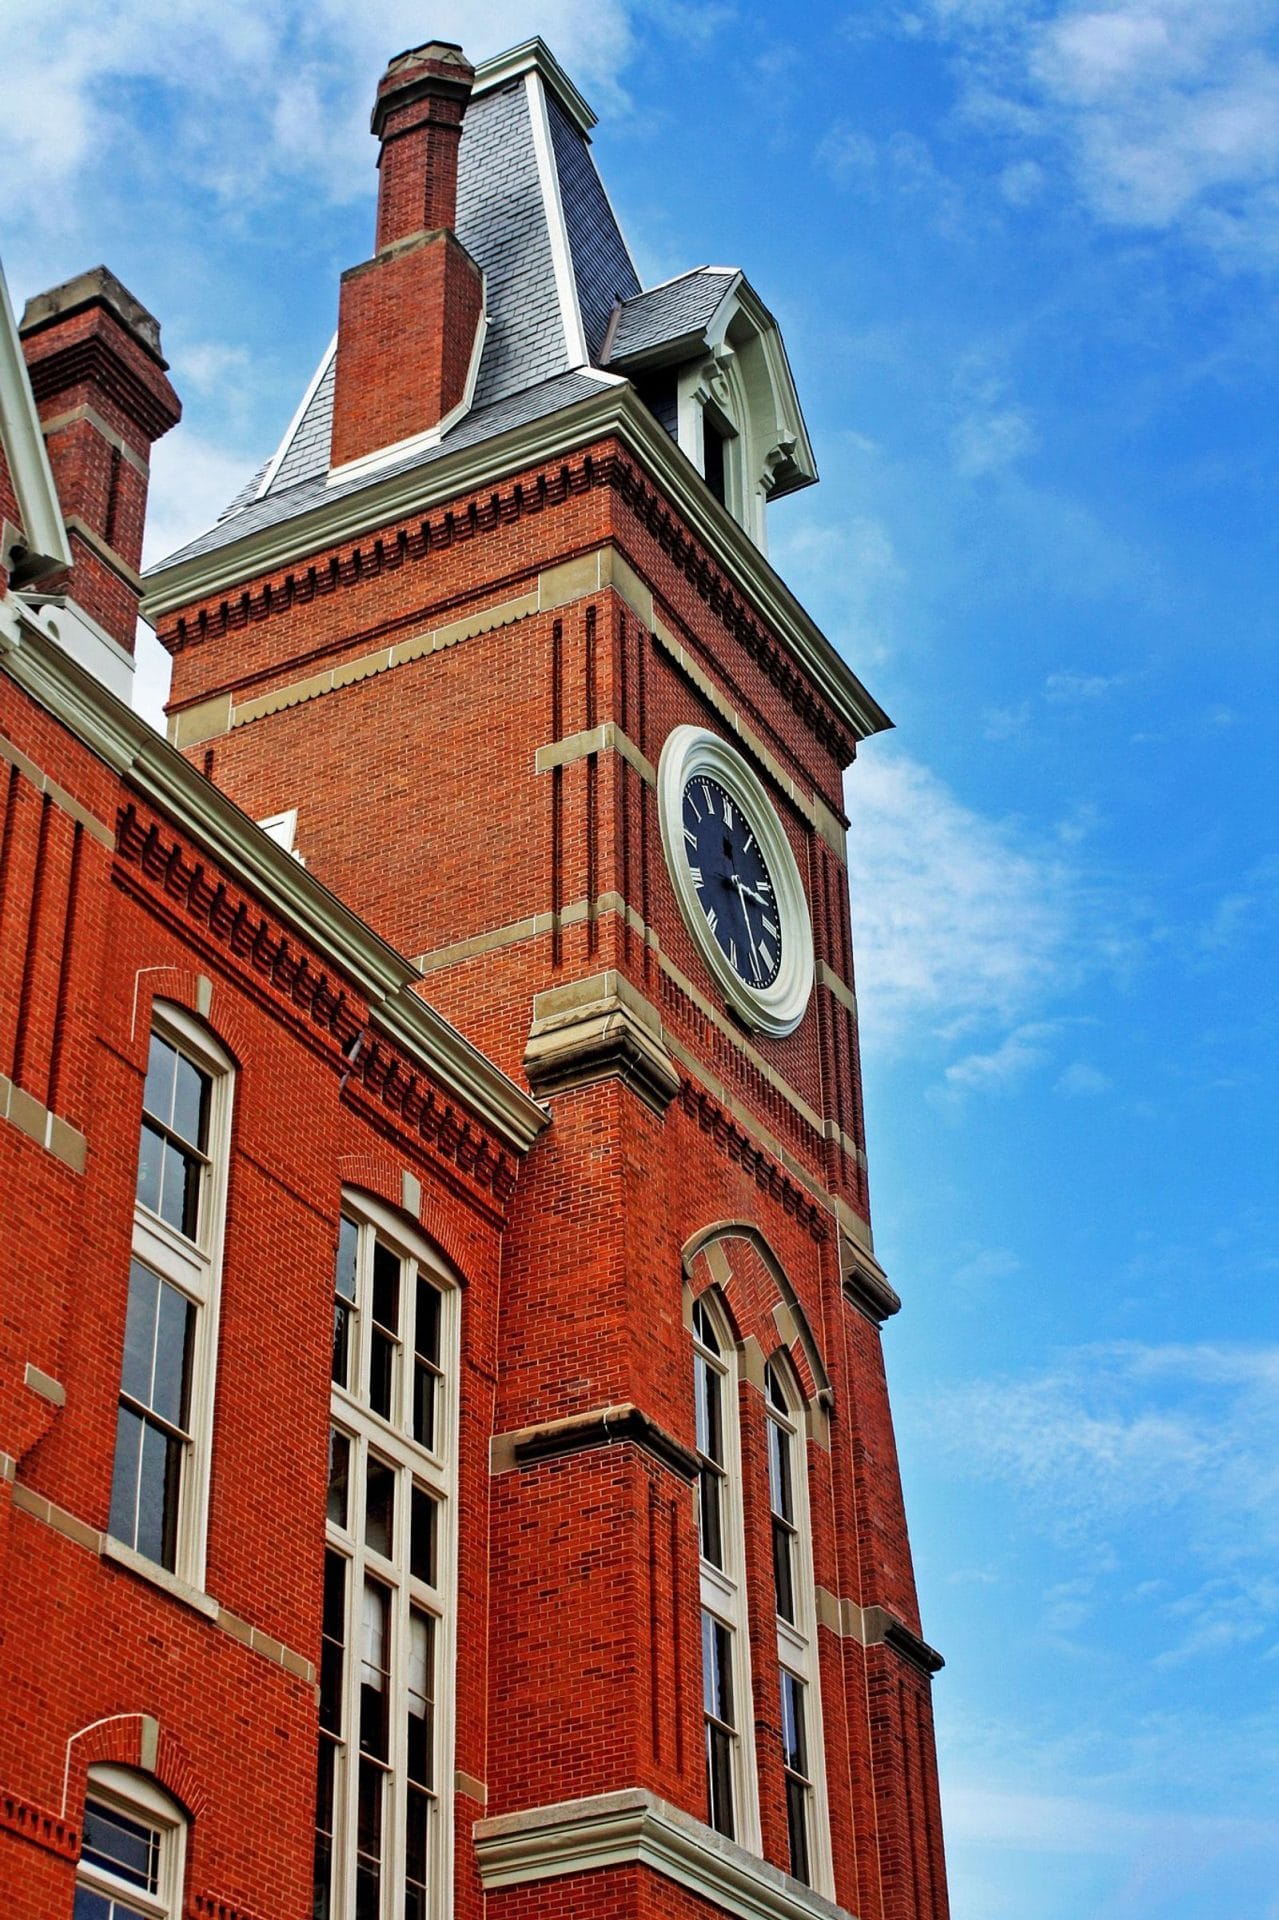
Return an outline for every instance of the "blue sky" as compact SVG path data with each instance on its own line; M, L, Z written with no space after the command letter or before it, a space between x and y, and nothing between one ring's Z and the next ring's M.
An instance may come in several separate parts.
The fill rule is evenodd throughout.
M782 322L824 481L772 513L773 559L898 723L865 749L849 783L872 1178L879 1252L907 1304L885 1333L927 1634L949 1658L935 1691L956 1920L1269 1920L1279 1915L1279 1372L1274 953L1279 903L1275 761L1279 0L944 0L796 8L622 0L419 6L1 0L12 61L48 83L9 88L0 140L14 300L103 258L159 314L187 419L157 453L154 557L205 525L276 442L333 327L338 273L370 250L374 178L368 102L386 56L433 33L462 40L477 57L541 30L601 114L596 153L646 280L706 261L742 265Z

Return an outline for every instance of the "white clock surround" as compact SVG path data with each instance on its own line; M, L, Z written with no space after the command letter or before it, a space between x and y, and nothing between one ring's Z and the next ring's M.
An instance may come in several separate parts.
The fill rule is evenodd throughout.
M810 916L797 862L775 809L758 775L737 750L708 730L685 724L674 729L663 746L658 769L659 820L665 858L682 916L730 1009L750 1028L776 1039L796 1029L806 1011L814 980L814 952ZM683 798L687 782L702 773L714 779L732 795L754 832L773 882L782 940L781 964L776 979L767 987L753 987L741 978L721 949L705 917L685 852L683 836Z

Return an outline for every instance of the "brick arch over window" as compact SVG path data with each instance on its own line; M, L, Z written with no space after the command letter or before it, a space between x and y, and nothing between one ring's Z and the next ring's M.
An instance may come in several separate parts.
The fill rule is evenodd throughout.
M107 1763L129 1767L154 1779L192 1820L199 1818L209 1805L209 1793L181 1742L147 1713L121 1713L90 1723L68 1739L64 1785L64 1817L70 1808L83 1810L89 1768Z
M689 1239L682 1252L683 1270L695 1298L711 1285L718 1288L742 1337L752 1336L766 1359L783 1347L788 1353L805 1400L827 1403L831 1393L829 1379L810 1323L780 1260L758 1228L747 1222L727 1221L707 1226Z
M131 1038L145 1061L145 1048L156 1004L167 1002L181 1008L203 1024L228 1053L235 1068L242 1066L251 1048L247 1026L232 995L195 969L168 965L140 968L135 975Z
M343 1193L365 1193L380 1201L423 1235L442 1264L450 1282L465 1290L467 1284L463 1238L445 1207L419 1185L418 1206L405 1205L405 1173L417 1182L418 1178L400 1157L378 1152L339 1156L336 1168Z

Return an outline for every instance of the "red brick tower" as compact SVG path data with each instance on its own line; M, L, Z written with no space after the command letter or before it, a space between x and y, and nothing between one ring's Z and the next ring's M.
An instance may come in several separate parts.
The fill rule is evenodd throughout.
M344 276L338 334L282 446L216 528L154 573L147 607L174 659L171 737L250 816L278 821L308 870L418 967L424 997L550 1110L512 1203L497 1286L465 1293L462 1336L473 1365L448 1474L458 1489L454 1669L435 1665L430 1762L384 1738L386 1702L412 1726L427 1684L411 1626L390 1628L373 1464L340 1489L365 1509L366 1532L331 1526L325 1624L316 1913L331 1915L829 1915L837 1907L867 1920L941 1920L947 1911L929 1694L939 1659L921 1637L883 1370L880 1325L899 1305L871 1251L840 782L860 740L888 723L765 559L765 503L817 477L777 324L739 270L709 267L642 291L593 166L588 108L540 41L473 71L455 48L431 45L393 60L377 94L381 173L376 254ZM414 1877L424 1767L438 1820L427 1893ZM335 1411L362 1446L364 1414L342 1399Z

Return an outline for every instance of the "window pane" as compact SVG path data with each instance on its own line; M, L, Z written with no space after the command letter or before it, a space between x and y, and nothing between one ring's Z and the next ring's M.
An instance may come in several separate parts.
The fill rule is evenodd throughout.
M185 1152L170 1139L163 1143L159 1211L162 1218L187 1238L195 1239L198 1235L203 1164L198 1158Z
M158 1884L158 1835L152 1827L89 1799L86 1803L82 1847L82 1857L106 1869L121 1879L144 1890L154 1892Z
M163 1137L144 1120L141 1128L136 1198L139 1203L156 1213L161 1211L160 1186L164 1146Z
M807 1778L808 1772L806 1746L804 1684L784 1669L781 1675L781 1699L784 1760L787 1768Z
M350 1219L342 1217L340 1227L335 1278L336 1291L342 1299L353 1302L356 1295L356 1268L359 1231L357 1225Z
M695 1303L693 1315L694 1332L701 1344L714 1354L719 1354L721 1350L720 1342L714 1328L714 1324L703 1300L699 1300Z
M189 1429L190 1374L195 1315L194 1305L167 1283L160 1282L154 1375L151 1406L160 1417L184 1431Z
M142 1435L136 1546L137 1551L172 1572L176 1564L176 1550L183 1444L149 1422L144 1422Z
M122 1372L122 1391L145 1406L151 1405L156 1323L160 1288L159 1278L137 1260L131 1263Z
M393 1551L394 1498L396 1476L394 1467L370 1452L367 1460L365 1499L365 1540L370 1549L389 1559Z
M104 1896L84 1886L80 1886L76 1888L73 1912L73 1920L112 1920L112 1903ZM127 1910L117 1906L116 1910L117 1914L126 1914Z
M735 1837L733 1801L732 1750L731 1737L720 1727L708 1721L706 1726L708 1815L711 1826L729 1838Z
M166 1124L170 1122L173 1106L173 1091L177 1057L176 1050L155 1032L150 1035L148 1067L144 1088L144 1110Z
M735 1725L732 1680L730 1630L704 1610L702 1618L704 1699L705 1711L731 1728Z
M696 1436L698 1449L703 1455L721 1466L724 1460L722 1421L722 1378L699 1356L695 1361Z
M433 1787L433 1746L435 1623L433 1618L414 1608L410 1617L410 1638L406 1693L408 1748L408 1779L422 1788Z
M436 1585L437 1501L433 1496L414 1484L411 1501L410 1570L413 1577L431 1586Z
M389 1593L379 1582L365 1581L361 1633L361 1681L360 1750L384 1761L387 1755L389 1725L388 1708L389 1673Z
M112 1537L130 1546L136 1545L136 1523L137 1497L143 1422L141 1416L124 1406L120 1406L117 1415L117 1430L111 1502L108 1529Z
M336 1429L330 1429L327 1517L331 1523L345 1530L348 1525L348 1508L351 1444L347 1435Z
M352 1310L339 1299L334 1302L333 1346L331 1376L334 1382L344 1387L349 1385L351 1335L354 1318Z
M393 1335L397 1334L399 1326L399 1291L401 1272L401 1260L380 1241L375 1241L373 1257L373 1319Z
M435 1451L435 1433L438 1378L429 1366L417 1359L414 1372L412 1423L414 1440L431 1451Z
M375 1326L371 1329L368 1401L373 1410L384 1418L390 1419L392 1415L394 1368L397 1345L383 1330Z
M714 1468L703 1467L699 1474L698 1495L699 1528L702 1557L713 1566L722 1569L724 1561L722 1498L723 1479Z
M791 1435L770 1419L768 1425L770 1483L770 1500L773 1511L788 1521L793 1520L793 1493L791 1471Z
M201 1153L206 1152L208 1135L208 1114L211 1084L210 1078L183 1055L177 1054L172 1125L175 1133Z
M791 1624L795 1624L795 1601L793 1567L793 1535L784 1522L774 1518L772 1522L773 1563L776 1612L782 1620Z
M415 1350L417 1355L438 1367L440 1356L440 1295L437 1289L419 1276L416 1287Z
M786 1789L790 1870L793 1877L807 1884L811 1878L809 1857L808 1828L809 1790L801 1781L788 1777L786 1781Z

